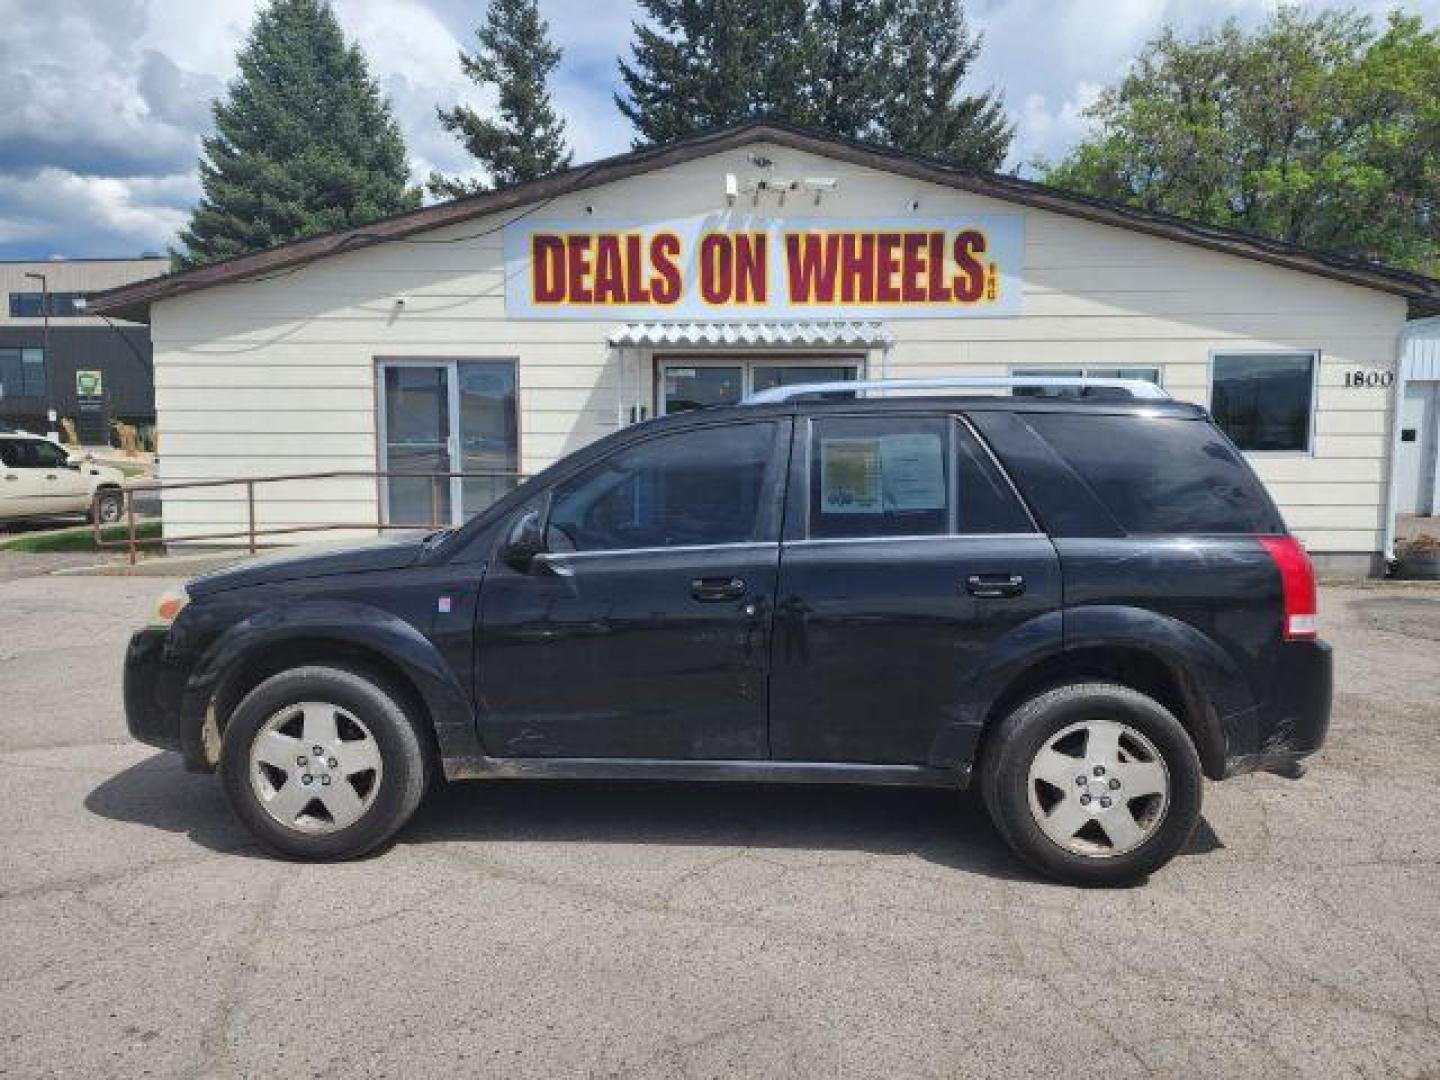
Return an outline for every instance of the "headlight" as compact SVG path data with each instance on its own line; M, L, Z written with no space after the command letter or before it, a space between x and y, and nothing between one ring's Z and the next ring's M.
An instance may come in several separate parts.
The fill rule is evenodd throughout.
M189 603L190 599L186 590L182 587L176 589L168 590L157 599L150 617L150 625L159 626L167 626L171 625L182 609Z

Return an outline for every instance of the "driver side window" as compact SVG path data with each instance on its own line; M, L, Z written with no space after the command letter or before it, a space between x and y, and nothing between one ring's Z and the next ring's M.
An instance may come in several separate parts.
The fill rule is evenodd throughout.
M751 541L759 538L766 473L773 453L777 425L766 422L684 431L653 438L617 453L555 488L546 540L553 551L595 551L711 545Z
M28 440L28 445L32 458L32 467L41 468L51 468L64 467L68 462L68 455L52 443L41 440Z

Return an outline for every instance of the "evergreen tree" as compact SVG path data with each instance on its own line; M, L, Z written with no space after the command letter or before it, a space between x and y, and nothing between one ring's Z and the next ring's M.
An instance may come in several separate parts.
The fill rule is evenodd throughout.
M885 99L891 88L887 86L887 54L882 52L897 6L897 0L816 0L811 22L809 42L812 109L796 120L845 137L876 140L885 136L877 103Z
M203 195L180 239L185 251L171 253L179 267L193 266L261 249L311 235L360 224L419 205L420 191L407 187L408 168L403 138L359 48L347 43L326 0L274 0L258 17L238 58L239 74L229 87L228 99L214 103L215 134L204 139L200 168Z
M1015 132L1005 115L1002 98L991 89L973 96L961 93L962 82L981 51L982 36L970 36L960 0L898 0L882 53L884 67L893 73L889 92L882 96L882 142L954 164L990 170L1000 168Z
M820 128L840 136L878 141L962 165L994 169L1003 160L1013 133L997 94L963 95L960 86L980 51L981 39L968 33L960 0L788 0L749 8L732 0L640 0L652 25L636 24L632 61L620 63L626 95L615 100L637 131L636 145L668 141L756 117L768 117Z
M632 62L620 61L620 74L627 94L615 96L616 105L638 130L635 146L667 142L759 115L792 119L804 114L810 60L811 36L805 0L770 0L758 5L737 0L640 0L653 26L636 22Z
M474 54L460 53L460 63L466 75L478 85L492 84L499 90L499 121L483 117L464 105L436 111L442 126L459 137L469 153L484 165L494 186L507 186L553 172L570 164L571 155L565 144L564 124L551 105L546 81L561 60L561 50L550 42L548 24L541 18L536 0L492 0L483 25L475 32L480 46ZM427 185L433 195L454 198L485 191L485 183L432 174Z

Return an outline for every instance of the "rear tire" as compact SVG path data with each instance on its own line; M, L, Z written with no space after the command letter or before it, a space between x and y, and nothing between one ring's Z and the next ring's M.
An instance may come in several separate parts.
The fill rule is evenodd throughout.
M1041 873L1066 883L1085 886L1116 886L1134 883L1167 863L1187 842L1199 819L1203 783L1198 754L1186 730L1168 710L1145 695L1124 686L1095 682L1060 686L1025 702L1004 718L991 736L982 766L982 794L998 832L1023 860Z
M98 492L94 497L92 511L92 520L97 520L102 524L114 524L120 521L124 513L125 497L123 492L111 489L105 489Z
M397 694L370 676L343 668L315 665L286 670L254 687L234 711L223 735L219 769L226 796L238 817L268 847L286 857L312 861L332 861L358 857L388 842L408 821L421 801L432 771L424 741Z

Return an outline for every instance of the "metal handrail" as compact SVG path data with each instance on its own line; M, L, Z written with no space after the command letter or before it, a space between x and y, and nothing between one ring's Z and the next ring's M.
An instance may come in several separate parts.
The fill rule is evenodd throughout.
M942 377L911 379L889 379L825 382L776 387L754 393L746 397L742 403L749 405L785 402L795 398L815 394L852 393L874 390L977 389L1052 388L1097 388L1123 390L1136 400L1170 400L1170 395L1157 384L1138 379L1026 376L975 376L971 377Z
M165 542L161 539L139 538L134 493L163 493L180 490L244 485L247 527L242 530L189 534L174 539L185 543L243 538L250 554L258 553L258 540L263 537L335 530L375 530L378 534L390 530L434 530L446 524L440 520L441 492L440 481L454 479L507 479L519 484L529 474L502 470L422 472L356 470L331 471L174 482L156 481L127 484L124 489L126 512L126 535L120 540L105 540L97 506L91 511L94 544L97 549L126 548L131 566L138 562L138 549L142 546ZM258 528L256 518L255 485L341 478L387 480L393 478L430 480L430 521L426 523L397 523L378 520L362 522L338 522Z

